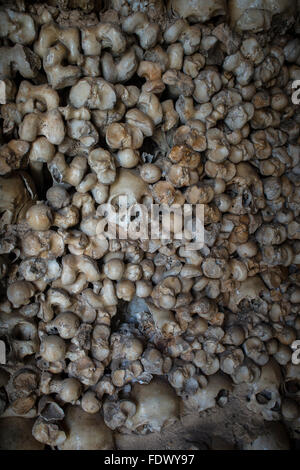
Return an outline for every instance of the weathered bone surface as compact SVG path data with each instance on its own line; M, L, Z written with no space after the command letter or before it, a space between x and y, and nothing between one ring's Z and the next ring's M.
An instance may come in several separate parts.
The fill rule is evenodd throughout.
M0 365L0 449L29 449L98 450L123 448L196 450L202 448L287 449L300 432L300 374L294 342L300 338L300 179L300 119L297 83L300 79L300 3L292 0L170 0L136 1L52 0L44 3L7 1L0 9L0 338L6 346L6 363ZM153 204L182 208L188 204L204 205L204 246L196 251L185 246L191 239L196 213L190 209L190 222L183 239L178 238L183 214L173 211L170 217L171 228L168 239L143 237L135 209L139 203L149 215ZM116 238L106 233L105 203L111 204L115 211L131 210L128 222L137 223L125 238L122 224Z

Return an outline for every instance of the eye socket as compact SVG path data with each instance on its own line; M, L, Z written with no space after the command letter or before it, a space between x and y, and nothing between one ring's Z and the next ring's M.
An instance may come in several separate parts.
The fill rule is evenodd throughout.
M238 192L237 189L233 188L229 188L226 192L226 193L229 197L233 199L237 197L238 196Z
M294 381L293 380L286 382L285 387L286 391L291 394L297 394L300 390L300 383L298 381Z
M272 397L272 393L267 390L263 390L263 391L257 394L256 395L256 400L259 404L264 405L268 403L271 399Z
M58 334L58 332L57 327L53 326L51 326L48 331L49 334Z

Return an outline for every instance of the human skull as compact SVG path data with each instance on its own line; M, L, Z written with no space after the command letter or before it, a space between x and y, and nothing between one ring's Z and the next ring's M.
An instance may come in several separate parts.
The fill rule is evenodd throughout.
M138 383L134 384L131 394L131 398L136 404L136 412L133 416L128 418L125 424L127 429L140 434L145 434L149 432L158 432L163 428L173 423L179 418L180 406L180 399L176 395L174 391L168 383L158 378L154 378L150 384L142 385Z
M280 416L281 397L279 391L280 384L282 379L281 374L280 367L276 361L271 358L268 363L262 367L260 377L256 382L252 383L250 392L248 396L249 402L247 405L248 409L254 412L262 415L265 420L270 421L276 421L280 419L281 415Z

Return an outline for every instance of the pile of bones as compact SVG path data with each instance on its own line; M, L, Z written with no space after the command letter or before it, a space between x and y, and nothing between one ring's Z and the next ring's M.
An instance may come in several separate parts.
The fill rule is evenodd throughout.
M113 449L115 432L144 434L161 431L187 413L197 414L212 407L225 407L238 386L247 387L244 406L267 421L283 421L292 439L300 436L300 366L292 362L294 342L300 337L300 179L300 109L293 83L300 78L300 25L297 1L187 0L151 1L113 0L104 8L86 0L50 1L46 4L18 1L0 7L0 90L1 106L0 191L0 338L6 346L6 362L0 369L0 428L4 423L8 433L20 428L28 440L27 448L86 449ZM150 210L151 204L204 205L205 244L198 250L186 248L187 239L175 238L179 222L174 215L170 239L114 238L99 233L100 207L107 202L117 207L121 196L126 194L129 206L142 202Z

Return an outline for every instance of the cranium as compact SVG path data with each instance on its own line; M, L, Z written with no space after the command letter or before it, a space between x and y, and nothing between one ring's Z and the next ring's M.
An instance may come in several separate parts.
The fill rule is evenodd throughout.
M228 376L221 373L217 373L206 378L208 381L207 385L202 388L199 388L195 394L188 396L184 398L184 405L187 410L195 411L199 412L216 406L216 404L221 403L227 398L228 394L232 389L232 383Z
M8 360L21 360L25 357L33 354L38 351L39 343L37 332L37 328L34 322L30 319L26 319L17 313L9 314L2 312L0 314L1 331L0 331L3 336L9 335L9 345L11 350L8 354Z
M140 434L144 434L151 432L159 431L163 428L173 423L179 418L180 404L180 399L176 395L173 389L166 382L158 378L154 378L150 384L144 385L138 383L134 384L131 395L131 399L136 403L136 411L134 415L126 420L125 425L127 429Z
M261 375L258 381L254 382L251 386L251 390L248 396L249 402L247 406L249 410L253 411L260 414L268 421L275 421L279 420L281 416L280 413L281 397L279 391L280 384L282 379L281 374L280 367L276 361L271 358L266 365L262 367Z

